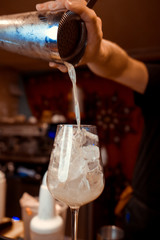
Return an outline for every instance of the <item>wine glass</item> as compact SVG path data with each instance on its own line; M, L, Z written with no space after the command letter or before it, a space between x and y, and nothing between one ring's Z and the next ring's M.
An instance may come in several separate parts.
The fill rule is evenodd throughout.
M104 180L103 169L100 154L99 143L96 126L90 125L81 125L80 127L77 125L70 125L64 124L59 126L58 124L53 148L51 155L47 176L47 185L50 192L54 198L61 201L65 203L69 206L71 210L71 214L72 240L77 240L77 236L78 218L79 208L83 205L88 203L96 199L102 192L104 188Z

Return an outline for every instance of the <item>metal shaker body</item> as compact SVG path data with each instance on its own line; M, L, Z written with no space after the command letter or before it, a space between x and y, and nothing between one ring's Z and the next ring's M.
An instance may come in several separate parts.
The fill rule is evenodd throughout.
M79 60L83 54L85 48L86 38L86 32L84 24L80 20L73 12L72 16L68 22L63 20L66 13L65 8L60 10L54 11L36 12L38 11L16 14L8 15L0 17L0 47L6 50L31 57L43 59L48 61L52 61L58 63L62 63L66 61L76 64ZM82 29L81 33L76 33L76 38L73 38L76 27L73 31L73 35L69 34L73 29L69 29L69 32L63 38L63 33L65 29L70 28L71 24L74 18L74 22L80 22L80 29ZM67 39L71 37L75 42L75 46L76 50L72 49L72 42L68 43ZM78 43L77 39L81 38L81 34L83 39L82 43ZM67 53L63 55L66 49L71 49ZM79 29L75 31L79 31ZM70 44L70 46L66 45ZM74 57L73 54L74 51Z

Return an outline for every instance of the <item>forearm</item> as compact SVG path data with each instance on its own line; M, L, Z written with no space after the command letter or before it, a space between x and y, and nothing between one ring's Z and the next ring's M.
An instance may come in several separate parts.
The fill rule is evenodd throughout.
M106 40L102 40L102 42L99 51L96 53L98 53L94 59L87 64L90 69L96 74L102 77L107 78L113 80L130 88L138 92L143 93L144 93L148 80L148 74L147 69L143 63L129 57L127 53L121 48L117 45L116 44Z

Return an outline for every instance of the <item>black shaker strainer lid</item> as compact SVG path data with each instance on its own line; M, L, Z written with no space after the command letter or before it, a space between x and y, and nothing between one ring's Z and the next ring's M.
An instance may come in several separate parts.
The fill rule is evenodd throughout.
M84 53L87 40L87 32L85 24L80 18L79 15L76 14L70 11L66 11L63 15L60 21L58 31L57 42L59 54L62 60L65 61L72 63L74 65L79 62Z
M84 53L87 41L87 32L85 24L80 17L80 16L75 13L71 11L66 11L68 12L65 12L60 21L58 31L57 42L59 54L62 60L65 61L72 63L73 65L77 64L83 55ZM87 5L89 8L93 7L97 0L88 0Z

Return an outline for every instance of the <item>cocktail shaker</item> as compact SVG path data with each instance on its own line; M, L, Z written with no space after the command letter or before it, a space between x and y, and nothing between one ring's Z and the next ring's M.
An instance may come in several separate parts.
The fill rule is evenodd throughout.
M57 63L69 62L74 65L78 63L84 53L87 40L87 33L85 24L82 20L79 15L65 9L49 11L36 12L38 11L15 14L10 15L0 16L0 47L6 50L31 57L38 58ZM90 9L96 1L94 0L90 0L87 4Z

